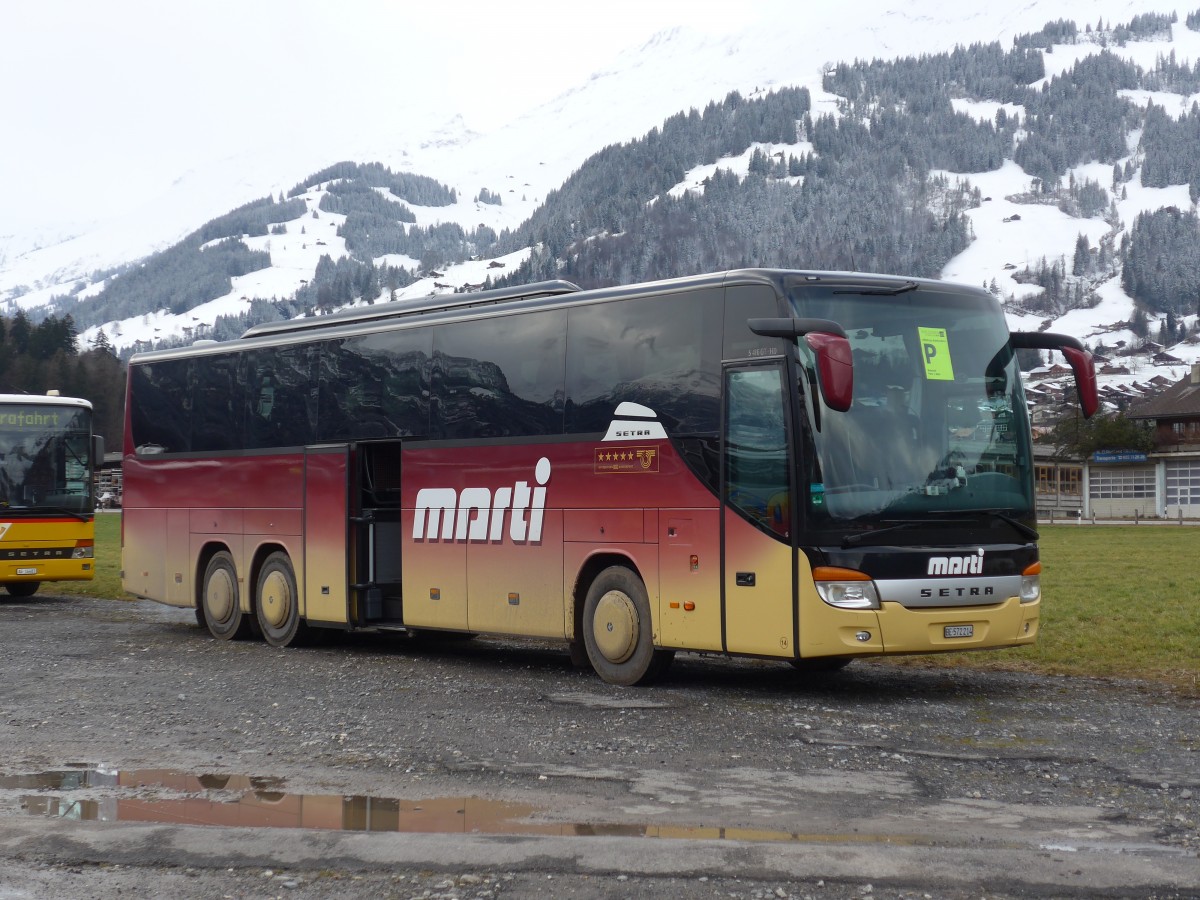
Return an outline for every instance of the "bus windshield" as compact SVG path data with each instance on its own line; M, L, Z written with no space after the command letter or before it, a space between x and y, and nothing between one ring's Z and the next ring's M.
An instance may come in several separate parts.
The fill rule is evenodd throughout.
M850 283L842 286L794 284L789 294L794 316L830 319L842 324L851 344L854 366L854 400L847 413L825 408L812 384L812 355L801 339L800 354L806 354L808 384L801 386L807 412L808 451L801 483L807 486L807 520L810 530L850 534L913 522L931 527L960 524L965 519L1008 522L1024 540L1030 539L1033 514L1030 435L1022 386L1006 323L997 303L988 294L933 284L896 281L894 289Z
M66 512L73 515L90 514L92 510L92 489L90 481L90 411L83 408L29 404L0 404L0 507L9 515L23 511L32 514L48 511Z

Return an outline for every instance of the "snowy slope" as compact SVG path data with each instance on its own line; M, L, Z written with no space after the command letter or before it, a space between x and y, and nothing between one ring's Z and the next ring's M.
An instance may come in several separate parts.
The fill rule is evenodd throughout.
M1138 13L1176 11L1182 19L1191 9L1174 3L1095 0L1085 11L1069 0L1031 0L1014 9L1004 4L949 9L930 0L893 4L884 0L860 0L848 5L767 3L753 5L762 15L742 27L733 21L723 33L682 24L619 56L584 82L501 126L477 133L452 110L418 123L375 117L337 137L241 149L234 140L225 155L180 172L172 185L135 212L115 220L101 220L66 241L50 242L46 232L0 236L0 302L19 284L34 288L15 302L26 308L42 304L97 268L129 262L173 243L205 221L249 200L286 190L317 169L338 160L379 161L395 170L426 174L455 188L461 200L456 206L414 210L422 226L445 220L500 229L518 225L590 155L607 145L638 137L678 111L703 106L735 89L748 96L787 85L804 85L812 92L816 114L834 110L835 99L821 92L821 68L837 61L944 51L958 44L998 40L1006 47L1015 35L1037 30L1053 19L1122 24ZM1011 163L996 173L947 173L970 181L992 199L970 213L977 240L946 267L942 277L978 285L996 281L1004 295L1019 297L1029 290L1011 280L1011 269L1064 255L1070 260L1078 234L1085 233L1094 247L1110 227L1101 220L1073 220L1051 207L1016 206L1003 198L1027 190L1029 178ZM250 298L288 296L310 276L320 255L345 252L335 234L338 217L322 213L319 236L311 219L303 241L298 220L285 236L253 239L250 245L272 252L273 268L237 279L232 292L181 317L149 316L110 325L105 331L118 347L171 335L199 336L218 315L242 311ZM1103 329L1128 319L1131 305L1114 278L1099 288L1103 301L1096 309L1070 313L1053 327L1094 342ZM1172 50L1180 61L1200 59L1200 35L1178 24L1171 42L1137 43L1111 49L1145 66ZM1130 224L1139 211L1166 205L1190 206L1186 187L1157 190L1139 188L1136 177L1119 209L1122 221ZM449 268L437 281L448 285L475 284L497 269L482 261ZM1045 56L1048 75L1064 70L1099 45L1057 47ZM1109 185L1111 166L1084 166L1075 174ZM1181 112L1196 98L1156 95L1153 102ZM501 195L503 205L477 204L471 199L484 188ZM436 289L433 278L408 287L401 296L419 296ZM997 104L968 104L971 113L992 117ZM1037 328L1038 321L1013 315L1013 328ZM744 172L746 156L720 164ZM1122 338L1117 333L1102 332L1106 344ZM312 191L306 199L313 209L320 197ZM519 256L498 262L508 268ZM1129 136L1132 155L1138 135Z

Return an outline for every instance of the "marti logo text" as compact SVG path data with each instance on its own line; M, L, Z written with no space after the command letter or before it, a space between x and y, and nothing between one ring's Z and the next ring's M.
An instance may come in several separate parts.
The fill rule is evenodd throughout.
M505 521L508 517L508 536L516 543L535 543L541 540L547 485L551 476L552 467L548 458L542 457L537 462L534 471L535 488L524 480L493 490L482 487L470 487L458 492L452 488L425 488L417 492L412 538L419 541L428 540L486 542L503 541Z
M984 548L979 548L974 555L964 556L934 557L929 558L927 575L981 575L983 572Z

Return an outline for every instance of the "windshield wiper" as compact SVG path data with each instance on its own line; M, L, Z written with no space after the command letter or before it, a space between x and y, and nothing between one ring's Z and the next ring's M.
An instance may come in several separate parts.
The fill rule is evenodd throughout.
M911 280L900 285L887 287L883 286L866 286L860 287L835 289L830 292L835 295L844 294L867 296L895 296L917 290L920 286Z
M875 538L902 530L940 525L962 526L965 520L961 518L925 518L891 524L885 527L844 536L841 545L844 549L870 542L874 543ZM1030 541L1037 541L1040 536L1038 532L1011 516L998 510L978 510L978 514L995 518L1014 528L1022 537Z
M29 507L7 508L6 512L19 510L21 514L26 516L43 515L47 513L56 513L74 517L84 522L89 521L89 516L84 513L59 506L48 506L38 505Z
M984 513L1000 520L1013 527L1019 533L1028 540L1035 541L1040 537L1039 532L1009 515L998 510L985 510Z
M932 525L959 525L962 521L955 519L918 519L920 520L905 521L869 531L843 536L841 547L846 548L859 545L872 540L879 536L897 531L918 528L922 528Z

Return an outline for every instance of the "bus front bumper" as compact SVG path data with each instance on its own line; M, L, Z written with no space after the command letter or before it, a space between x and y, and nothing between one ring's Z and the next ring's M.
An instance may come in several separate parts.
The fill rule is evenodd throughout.
M1040 600L1024 603L1017 597L1012 597L999 604L969 607L912 609L893 603L884 602L877 614L885 654L930 653L1008 647L1035 643L1038 634L1040 617Z
M808 646L804 656L848 655L861 656L937 653L1018 646L1035 643L1039 630L1040 600L1024 603L1016 596L998 603L982 606L947 608L907 608L896 602L883 602L878 610L823 610L824 625L831 637L818 647Z

